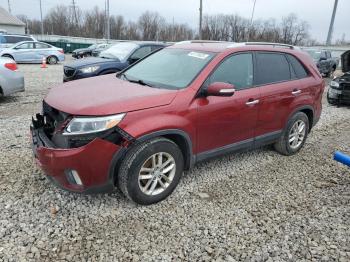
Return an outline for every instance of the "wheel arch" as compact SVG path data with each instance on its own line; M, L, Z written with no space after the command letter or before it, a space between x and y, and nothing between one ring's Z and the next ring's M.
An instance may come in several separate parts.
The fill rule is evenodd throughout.
M306 106L302 106L298 107L293 111L292 112L287 119L287 122L285 123L288 123L288 120L295 114L299 112L301 112L305 113L309 120L309 133L314 125L314 111L313 107L309 105L304 105Z
M12 59L13 60L15 60L13 56L10 54L6 53L1 55L3 57L8 57Z

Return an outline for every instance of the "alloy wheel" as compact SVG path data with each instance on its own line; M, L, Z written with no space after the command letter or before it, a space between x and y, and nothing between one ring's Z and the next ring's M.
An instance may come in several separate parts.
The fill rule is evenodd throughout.
M292 149L296 149L302 144L306 134L306 124L301 120L297 120L293 125L289 133L289 145Z
M169 187L173 180L176 172L176 165L175 160L169 153L163 152L159 152L150 156L143 164L139 172L138 180L139 186L141 190L144 194L153 196L161 193Z

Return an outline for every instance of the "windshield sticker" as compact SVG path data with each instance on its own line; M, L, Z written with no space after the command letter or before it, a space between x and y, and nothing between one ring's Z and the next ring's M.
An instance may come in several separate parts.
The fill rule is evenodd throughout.
M189 56L201 59L205 59L210 55L203 53L195 52L191 52L187 55Z

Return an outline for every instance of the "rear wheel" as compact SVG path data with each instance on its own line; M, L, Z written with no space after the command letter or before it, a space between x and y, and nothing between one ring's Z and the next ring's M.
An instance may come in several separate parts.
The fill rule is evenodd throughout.
M279 140L273 145L276 151L284 155L292 155L296 153L301 149L305 142L309 131L309 120L305 113L301 112L298 112L289 119L287 126Z
M129 151L122 163L118 175L118 185L121 191L130 199L138 204L147 205L153 204L163 200L171 194L177 185L182 175L184 163L183 156L181 150L173 141L163 138L158 138L139 144Z
M54 56L49 56L47 59L47 63L51 65L53 64L57 64L58 60L58 58Z

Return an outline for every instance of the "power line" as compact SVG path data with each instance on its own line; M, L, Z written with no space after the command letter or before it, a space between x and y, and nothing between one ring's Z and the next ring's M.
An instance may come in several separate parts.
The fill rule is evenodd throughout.
M254 1L251 17L250 22L250 26L248 30L247 38L247 42L249 41L250 35L251 30L253 25L254 11L255 13L256 0L254 0Z

